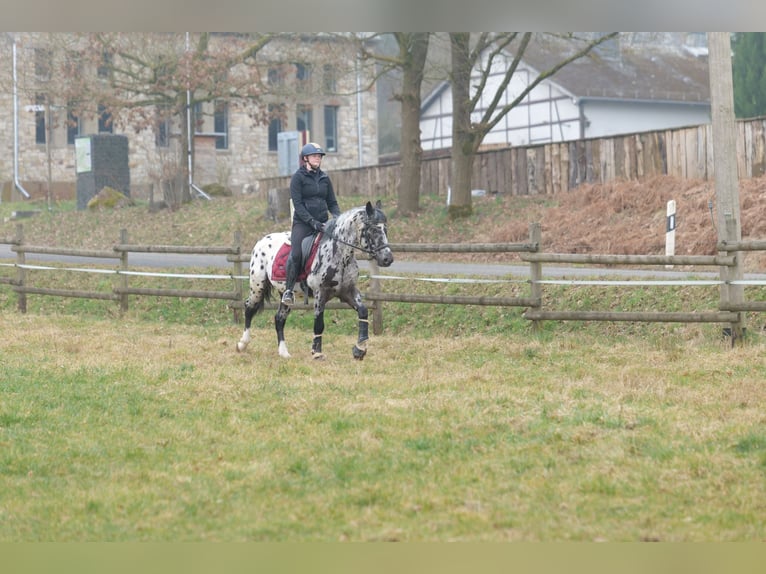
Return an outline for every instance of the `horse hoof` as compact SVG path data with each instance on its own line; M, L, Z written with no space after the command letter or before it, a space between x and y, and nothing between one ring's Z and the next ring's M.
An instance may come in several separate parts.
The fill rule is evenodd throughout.
M321 361L325 360L326 356L322 353L312 352L312 357L314 360Z
M240 342L238 342L236 346L236 350L237 352L241 352L244 351L247 345L243 344Z
M363 360L366 354L366 350L360 349L356 346L352 347L352 351L354 359L359 360Z

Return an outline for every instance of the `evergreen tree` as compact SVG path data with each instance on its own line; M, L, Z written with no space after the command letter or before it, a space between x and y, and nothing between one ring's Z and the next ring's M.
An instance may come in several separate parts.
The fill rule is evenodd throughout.
M747 33L736 33L733 37L733 80L735 116L739 118L747 118L766 115L766 33L758 32L751 32Z

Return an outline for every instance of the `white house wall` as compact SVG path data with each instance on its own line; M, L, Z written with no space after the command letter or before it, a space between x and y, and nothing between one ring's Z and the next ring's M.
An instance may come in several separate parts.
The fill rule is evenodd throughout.
M711 122L709 105L682 105L670 103L650 102L623 102L612 100L584 100L582 103L584 116L586 120L585 137L589 138L610 136L629 133L634 133L707 124Z
M525 98L505 115L483 140L483 145L512 145L519 146L570 140L579 137L579 111L571 96L550 82L543 82L532 90ZM452 144L452 96L451 89L448 85L421 114L421 143L424 150L431 150L449 148ZM486 86L471 118L475 123L479 121L499 88L505 64L496 62L488 78ZM537 73L521 65L512 79L497 106L499 110L522 94ZM477 85L479 78L475 75L472 80L472 86Z
M609 99L579 99L556 84L554 75L553 81L542 81L490 131L482 142L482 146L521 146L617 135L706 124L710 122L709 105L705 102L682 103ZM449 149L452 144L452 101L451 86L445 85L440 94L421 111L421 142L424 150ZM495 61L471 120L479 122L483 113L499 89L506 69L512 63L509 57ZM521 63L496 108L500 109L518 97L539 72ZM473 73L472 88L479 84L479 74Z

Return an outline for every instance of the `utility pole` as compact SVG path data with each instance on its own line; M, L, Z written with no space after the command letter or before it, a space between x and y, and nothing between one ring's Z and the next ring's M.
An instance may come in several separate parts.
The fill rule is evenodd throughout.
M731 42L729 32L708 32L709 68L713 146L713 164L717 205L717 231L719 244L741 242L741 223L737 165L737 151L736 128L734 115ZM732 252L735 258L735 267L721 266L721 308L731 305L741 304L744 299L743 285L730 285L731 281L743 279L742 252ZM738 321L730 324L732 344L742 337L744 329L744 312L738 312ZM720 255L730 255L726 252L719 252Z

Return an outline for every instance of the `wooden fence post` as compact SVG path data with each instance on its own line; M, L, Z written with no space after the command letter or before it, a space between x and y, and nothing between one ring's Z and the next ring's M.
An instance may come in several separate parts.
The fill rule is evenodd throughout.
M123 290L120 296L120 311L122 315L128 311L128 295L127 291L128 285L128 277L127 273L122 273L118 282L120 286ZM128 271L128 250L121 250L120 255L120 270L124 272ZM128 233L126 229L122 229L120 233L120 242L124 247L128 242Z
M542 288L540 281L542 278L542 263L539 261L530 261L530 297L537 302L537 309L541 309L542 303ZM541 227L540 223L531 223L529 227L529 238L530 244L535 246L535 252L539 252L541 247ZM541 321L537 320L532 320L532 332L538 332L541 328Z
M379 335L383 332L382 300L376 299L374 303L373 314L373 335ZM370 291L373 295L381 293L381 285L380 281L377 277L379 273L379 268L377 262L372 259L369 262L370 273L371 277L370 282Z
M741 307L744 301L744 288L741 284L733 285L730 281L742 280L744 276L742 268L742 252L736 250L733 254L735 261L735 266L721 266L720 273L723 282L721 286L720 298L721 308ZM744 311L736 312L737 320L729 325L728 333L731 337L732 346L743 337L745 328ZM739 230L738 223L731 214L725 214L726 230L726 237L736 237ZM733 255L727 252L722 255Z
M17 252L16 262L17 264L17 283L19 288L17 291L17 304L19 312L26 313L27 309L27 298L26 293L24 290L26 278L25 259L25 251L20 248ZM20 247L23 245L24 239L23 224L16 224L16 245Z
M737 161L737 132L734 110L732 61L731 54L731 32L708 32L708 58L712 128L713 160L717 207L718 235L719 242L740 242L742 237L741 230L741 211L739 195L739 177ZM742 279L741 257L735 253L735 268L722 268L721 277L724 282L721 291L722 301L725 297L729 303L742 303L742 286L733 286L725 282L738 279ZM737 322L732 322L729 328L733 343L743 335L743 315L739 313Z
M234 288L234 295L238 303L239 302L243 302L243 297L242 280L238 277L242 276L242 264L240 255L241 253L241 231L236 231L234 235L234 249L236 250L236 254L233 258ZM241 322L241 317L239 305L232 305L233 313L233 321L236 325Z

